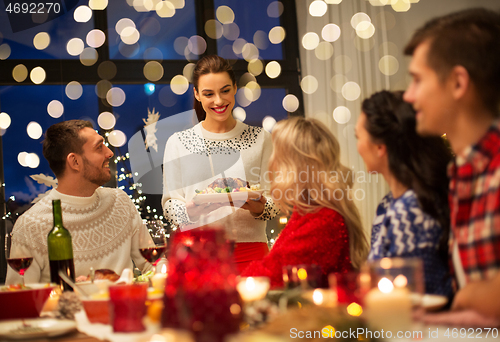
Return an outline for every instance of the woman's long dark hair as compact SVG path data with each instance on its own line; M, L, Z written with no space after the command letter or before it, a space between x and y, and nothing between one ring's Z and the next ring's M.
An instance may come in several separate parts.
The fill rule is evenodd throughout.
M447 165L451 158L451 154L445 143L444 139L440 137L423 137L418 135L416 131L416 114L411 105L403 101L403 92L397 92L381 91L364 100L362 104L362 111L366 115L365 128L374 142L386 145L388 156L389 169L393 176L401 183L414 191L423 210L439 222L443 230L443 234L440 246L440 252L447 256L447 245L450 221L449 217Z
M233 87L236 83L236 78L231 66L229 62L225 59L216 55L209 55L204 57L197 62L193 71L192 80L193 85L198 93L198 84L200 76L212 73L216 73L227 72L232 82ZM194 101L194 105L193 107L196 112L199 123L200 122L206 119L206 113L203 108L200 101L198 101L195 96Z

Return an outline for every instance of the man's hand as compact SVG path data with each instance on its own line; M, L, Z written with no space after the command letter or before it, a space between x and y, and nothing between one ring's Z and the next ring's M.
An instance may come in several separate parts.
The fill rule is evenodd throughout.
M438 313L433 313L425 314L422 320L425 324L430 325L443 325L447 326L470 327L496 327L500 324L499 320L492 317L484 316L477 312L473 310L465 310L461 311L450 311Z
M487 317L494 317L500 320L500 272L490 279L485 280L471 281L456 293L451 309L454 310L467 310L471 309Z

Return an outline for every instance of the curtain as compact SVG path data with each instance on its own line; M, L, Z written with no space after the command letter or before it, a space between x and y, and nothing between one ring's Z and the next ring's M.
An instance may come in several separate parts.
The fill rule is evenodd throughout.
M431 18L471 7L484 7L496 10L500 9L499 0L326 0L322 1L304 0L296 0L298 31L302 78L301 85L304 97L305 116L318 119L327 125L339 141L341 150L341 162L353 170L359 181L354 188L358 190L356 200L365 230L369 234L378 202L390 190L381 175L370 178L366 171L363 161L357 151L354 130L356 121L359 116L362 100L377 91L384 90L404 90L410 80L407 69L409 61L408 57L403 56L403 50L414 31ZM340 30L340 36L335 40L338 34L333 25L337 25Z
M341 153L341 162L352 170L355 177L354 198L360 212L364 228L369 235L371 224L378 202L390 190L381 175L368 174L361 158L357 151L354 128L360 112L362 100L377 90L390 88L390 78L380 72L376 64L380 59L380 54L389 53L383 49L389 49L392 45L379 46L386 40L386 30L375 27L375 34L370 39L363 39L357 36L355 30L351 25L351 19L357 12L364 12L372 19L372 23L378 18L385 22L383 7L373 7L365 0L349 0L336 5L328 5L327 13L320 17L314 17L309 14L309 7L312 1L297 0L298 31L300 50L302 80L301 84L304 91L304 105L306 117L318 119L329 127L339 142ZM309 50L303 47L311 48L315 45L315 41L307 42L308 37L316 38L311 33L318 34L320 42L316 48ZM339 34L335 27L330 26L324 27L329 24L336 24L340 29L340 37L333 42L325 41L323 34L329 41ZM317 89L313 92L315 85L314 79L317 79Z

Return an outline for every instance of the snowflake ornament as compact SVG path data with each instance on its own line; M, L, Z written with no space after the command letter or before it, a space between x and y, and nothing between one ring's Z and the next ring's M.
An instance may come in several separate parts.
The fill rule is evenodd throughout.
M155 113L154 107L152 111L151 112L148 108L148 118L143 120L145 124L146 137L145 142L145 148L148 149L149 147L153 148L156 152L158 151L157 140L155 133L157 132L156 124L158 121L160 116L159 112Z

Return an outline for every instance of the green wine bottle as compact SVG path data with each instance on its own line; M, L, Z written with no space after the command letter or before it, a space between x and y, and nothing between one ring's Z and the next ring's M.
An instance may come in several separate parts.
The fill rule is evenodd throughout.
M47 239L51 282L60 286L62 291L73 291L72 287L62 280L59 275L59 271L63 271L69 278L75 281L75 275L72 242L70 232L63 226L62 219L61 201L57 199L52 201L53 209L53 228L49 233Z

